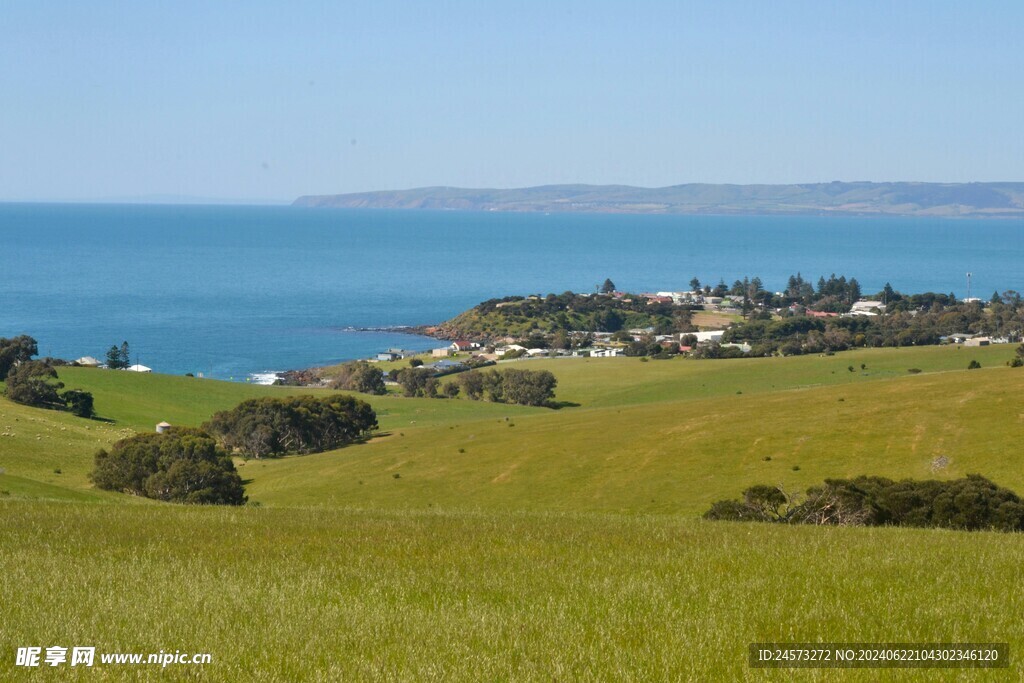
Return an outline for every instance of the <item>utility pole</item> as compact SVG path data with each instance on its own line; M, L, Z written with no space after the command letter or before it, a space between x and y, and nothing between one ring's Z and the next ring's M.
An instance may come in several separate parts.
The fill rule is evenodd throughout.
M967 301L969 302L971 298L971 279L972 275L971 271L966 273L967 283Z

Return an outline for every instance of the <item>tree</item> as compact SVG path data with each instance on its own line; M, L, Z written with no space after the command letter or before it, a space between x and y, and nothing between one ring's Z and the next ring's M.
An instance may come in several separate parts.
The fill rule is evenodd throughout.
M479 371L474 371L463 373L458 376L456 381L462 393L471 400L482 400L484 393L486 384L484 375L486 373Z
M532 406L544 406L554 397L554 390L557 385L557 381L553 374L547 370L537 371L510 369L500 373L502 381L502 395L504 402ZM495 375L500 374L493 370Z
M49 365L41 361L25 361L20 363L10 371L6 379L5 395L14 402L37 407L63 407L64 403L57 392L65 386L57 380L57 372Z
M90 418L95 416L93 395L89 392L75 389L71 389L61 393L60 397L70 412L79 417Z
M15 365L22 362L28 361L34 356L38 354L38 347L35 339L26 335L22 335L9 339L0 337L0 380L4 379Z
M567 332L563 329L559 329L554 334L551 341L551 347L555 349L565 349L569 348L570 344L569 338Z
M436 395L437 380L432 377L429 370L417 368L408 368L399 370L396 376L396 380L403 389L403 395L407 397L429 397L431 382L428 380L433 380L433 390Z
M338 374L331 383L331 388L377 395L382 395L386 393L386 388L381 370L365 362L351 362L342 365Z
M417 358L410 358L409 361L409 367L414 368L420 367L424 364L422 360Z
M701 283L699 279L695 276L690 280L689 284L691 291L695 292L701 289Z
M114 345L110 347L106 354L106 364L109 369L126 369L130 367L130 355L128 342L124 341L120 347Z
M601 293L606 294L610 294L616 291L616 287L614 283L610 279L606 279L602 285L600 289Z
M163 434L141 434L116 442L110 451L100 450L95 457L95 468L89 477L98 488L167 501L194 504L217 504L240 505L246 502L243 484L229 456L210 435L200 430L189 428L173 428Z
M218 412L202 427L225 447L256 458L289 453L314 453L334 449L364 438L377 427L376 415L370 405L351 396L337 394L324 397L305 396L278 398L269 397L244 401L231 410Z

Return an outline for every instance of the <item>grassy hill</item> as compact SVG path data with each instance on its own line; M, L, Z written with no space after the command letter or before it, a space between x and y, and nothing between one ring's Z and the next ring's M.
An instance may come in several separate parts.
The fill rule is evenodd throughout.
M703 522L698 516L712 500L735 496L749 483L779 483L796 490L827 477L863 474L949 478L975 471L1021 493L1024 480L1019 444L1024 421L1024 370L1005 367L1013 347L940 347L868 350L825 356L711 361L614 359L523 360L514 367L547 368L559 376L558 400L579 405L555 410L453 400L368 397L380 416L382 435L365 444L323 454L241 464L255 506L227 509L160 504L90 489L86 476L96 449L135 429L147 431L159 420L194 425L247 397L315 391L70 368L60 370L64 383L93 391L102 422L0 402L0 603L5 606L0 638L0 679L65 679L70 669L14 670L14 648L29 645L95 645L98 652L210 652L214 662L200 668L173 664L158 674L172 680L553 680L832 680L833 670L753 671L747 668L746 645L756 641L1009 642L1013 658L1021 649L1019 569L1024 559L1024 536L1011 534L880 528L825 528ZM1021 674L1016 659L1010 672L889 671L891 680L1000 679ZM78 678L152 678L156 667L98 666ZM843 680L878 680L877 669L843 671ZM939 454L949 463L933 472ZM984 367L965 370L973 358Z
M458 400L365 397L377 410L382 433L371 442L328 453L239 463L250 497L268 506L330 505L378 508L446 508L699 513L715 499L733 496L750 483L781 483L798 490L829 477L867 473L899 477L932 476L932 461L943 456L949 463L934 475L949 478L975 471L1024 492L1024 476L1015 447L1024 400L1019 391L1022 372L1004 366L1014 348L1000 346L977 349L942 347L866 350L826 356L709 361L616 359L549 359L518 362L515 367L550 369L560 380L556 398L571 407L555 410ZM61 381L93 392L102 422L0 401L0 488L12 495L85 498L109 500L112 495L91 489L87 477L95 450L136 431L149 431L159 421L198 426L215 412L254 396L312 393L323 390L268 387L180 377L61 368ZM970 359L981 361L982 370L966 371Z
M613 359L570 359L520 362L516 367L547 368L559 377L558 399L580 405L556 411L499 406L489 417L446 421L392 419L386 437L340 452L249 463L242 467L254 499L273 505L338 505L377 508L449 508L686 513L697 515L717 499L734 497L746 486L757 483L784 484L788 490L801 490L827 478L868 473L893 477L954 477L977 472L1015 490L1024 491L1024 471L1017 443L1024 406L1020 388L1024 373L1001 365L1013 352L1007 347L971 351L934 347L926 349L865 351L819 357L709 361ZM972 357L986 366L973 372L964 369ZM933 473L932 462L942 456L949 464ZM455 408L462 401L434 401Z

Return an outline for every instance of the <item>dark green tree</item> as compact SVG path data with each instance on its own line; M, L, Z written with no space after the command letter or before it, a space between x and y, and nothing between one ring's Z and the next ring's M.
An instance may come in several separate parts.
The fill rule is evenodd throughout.
M80 417L91 418L95 416L93 395L89 392L76 389L71 389L61 393L60 397L70 412Z
M229 456L212 437L200 430L188 428L174 428L162 434L141 434L115 443L110 451L100 450L95 456L95 467L90 477L98 488L167 501L194 504L219 504L240 505L246 502L243 484Z
M486 386L485 373L481 371L474 371L460 374L456 380L462 393L471 400L482 400Z
M63 407L64 403L58 392L65 386L57 380L57 374L53 367L42 361L23 361L13 368L7 376L5 394L12 401L30 406L54 408Z
M602 285L600 289L601 293L606 294L610 294L616 291L616 287L613 281L606 279Z
M26 335L21 335L10 339L0 337L0 380L3 380L16 364L30 360L34 356L38 354L38 347L35 339Z
M243 455L259 457L292 453L314 453L338 448L363 438L377 427L376 415L370 405L351 396L336 394L323 397L305 396L252 399L243 402L231 410L217 412L203 428L227 448L240 451Z
M505 402L531 406L540 406L547 405L554 397L554 391L557 385L557 380L551 372L546 370L535 371L514 369L510 369L501 373L503 377L503 394Z

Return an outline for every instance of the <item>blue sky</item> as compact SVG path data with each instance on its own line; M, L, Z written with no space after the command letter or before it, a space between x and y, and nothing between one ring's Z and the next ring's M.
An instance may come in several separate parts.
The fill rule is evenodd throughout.
M777 183L847 180L1024 181L1024 48L1024 2L557 2L296 2L11 2L0 14L0 200L89 199L167 194L256 200L291 199L298 195L437 185L498 187L584 182L659 186L691 182Z

